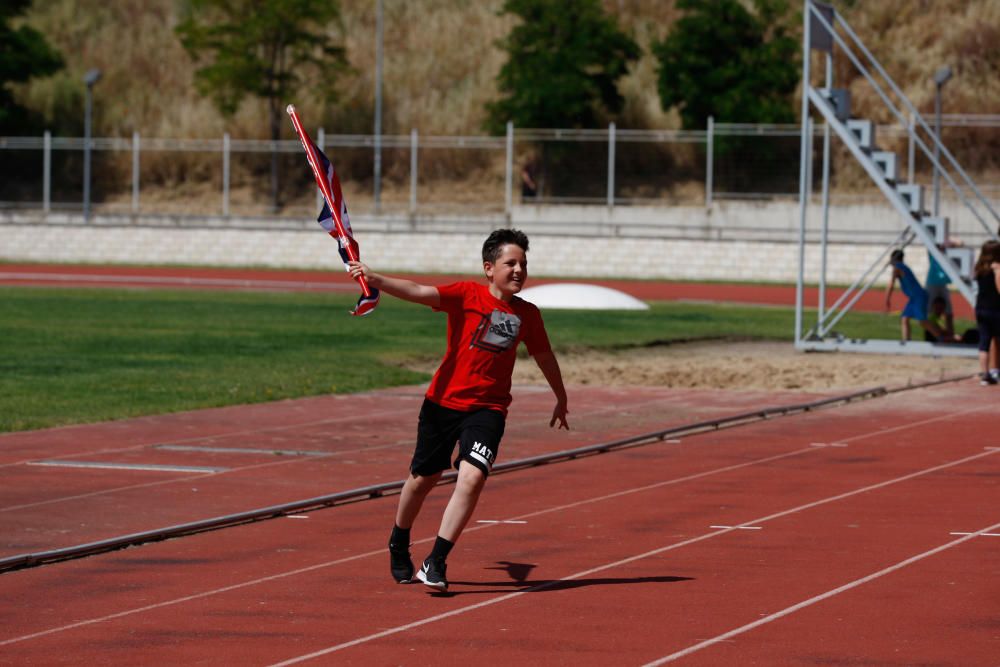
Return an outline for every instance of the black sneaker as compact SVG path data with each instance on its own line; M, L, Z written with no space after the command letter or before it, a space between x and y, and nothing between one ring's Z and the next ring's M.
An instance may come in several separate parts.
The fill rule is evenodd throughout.
M444 560L432 559L428 558L423 563L421 569L417 572L416 577L427 586L443 592L447 590L448 586L446 578L446 564Z
M398 583L409 583L412 581L415 569L409 551L408 545L394 545L390 543L389 548L391 573L394 580Z
M983 386L995 385L999 382L989 373L980 373L980 384Z

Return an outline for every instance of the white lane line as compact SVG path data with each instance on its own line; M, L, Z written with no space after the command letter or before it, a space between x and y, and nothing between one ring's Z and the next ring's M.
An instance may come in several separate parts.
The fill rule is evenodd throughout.
M476 523L489 524L526 524L528 521L518 520L477 520Z
M225 438L241 435L250 435L337 422L355 420L360 418L371 419L382 416L399 414L401 410L379 412L363 417L353 416L329 418L296 424L252 430L239 431L216 435L196 436L191 438L174 440L164 444L172 444ZM77 500L84 498L149 486L181 482L192 478L179 478L146 484L117 487L71 496L52 498L40 501L4 507L0 507L0 512L7 512L44 505ZM409 444L413 441L408 439L382 445L345 450L331 451L327 456L338 456L354 453L365 453L378 450L395 448L403 444ZM65 457L94 454L103 454L134 450L156 445L155 442L115 449L111 448L89 452L81 452L65 455ZM276 463L263 463L233 469L226 472L237 472L272 465ZM610 412L614 412L617 408L612 407L588 412L589 416ZM30 459L6 464L0 464L0 468L28 464ZM652 399L635 405L646 405L661 402L661 399ZM518 432L519 427L513 427L505 432L509 435ZM64 457L54 457L50 460L59 460ZM285 464L291 461L281 461L276 464ZM76 428L72 426L63 428Z
M711 525L708 527L713 529L736 530L760 530L763 528L759 526L749 526L739 525L735 526L723 525Z
M357 421L372 421L381 417L413 413L412 407L375 412L367 415L361 414L327 418L277 426L252 429L244 429L214 434L201 435L166 441L162 440L142 443L118 448L109 448L71 453L66 455L51 457L55 459L77 456L122 452L165 444L178 444L229 438L243 435L251 437L262 434L342 422ZM46 429L47 432L60 430L93 428L94 424L79 424L75 425ZM0 468L27 464L31 459L16 461L0 464ZM3 442L3 438L18 435L17 433L5 433L0 435L0 442Z
M247 454L257 454L277 456L309 456L316 457L331 456L332 452L304 450L289 450L262 448L235 447L157 444L152 448L167 451Z
M691 654L714 644L727 640L761 626L789 615L817 603L904 568L915 563L961 544L977 536L999 528L1000 522L986 528L911 557L878 571L803 601L753 622L648 663L643 667L655 667Z
M846 443L872 437L885 435L900 431L923 426L932 423L945 420L953 420L958 417L967 414L980 411L995 410L995 405L968 408L963 410L947 411L943 414L938 416L915 422L911 422L894 427L872 431L865 433L843 438L840 442Z
M0 641L2 646L163 608L315 571L369 557L384 556L384 549L378 549L277 574L131 609L100 617L88 619ZM671 480L541 510L516 517L527 518L568 509L703 477L806 453L817 450L806 448L794 451ZM760 523L770 518L775 518L887 485L991 455L993 451L957 460L899 478L798 507L757 520L745 523ZM666 546L656 550L540 585L538 589L653 555L679 548L723 534L723 532L714 532ZM502 599L495 599L498 603L532 589L509 594ZM470 527L466 532L492 528L488 525ZM434 537L415 541L414 545L432 542ZM463 609L457 609L449 615L464 613ZM432 621L425 619L420 625ZM308 658L302 657L294 660L303 660Z
M350 284L304 281L194 277L171 276L80 274L12 272L0 272L0 280L27 280L41 282L78 282L169 285L239 287L247 288L324 289L339 291L353 291L357 288Z
M977 536L996 537L1000 537L1000 533L994 533L972 532L951 532L950 535L959 536L970 536L968 535Z
M576 579L676 549L724 534L729 531L718 531L705 534L583 571L568 576L477 603L372 634L271 665L271 667L282 667L322 656L451 617L466 613L556 585L562 582ZM746 522L741 525L762 523L856 495L895 484L991 455L995 452L984 452L871 485L802 505ZM968 536L954 541L951 545L958 544L972 537ZM944 549L947 545L919 557L925 557ZM993 530L998 524L983 530ZM729 634L718 637L726 640Z
M825 447L830 447L845 448L849 445L845 443L824 443L817 442L809 444L811 445L809 446L822 448Z
M26 465L35 466L83 468L121 470L197 473L217 473L229 470L229 468L200 466L187 466L156 464L151 464L87 461L76 461L64 460L47 460L29 461Z
M1 646L102 622L195 600L318 570L373 556L384 556L385 550L379 549L281 573L239 583L141 607L45 630L22 636L0 641ZM574 508L585 505L708 476L712 474L722 473L814 451L807 449L794 451L733 465L680 478L672 479L642 487L638 487L532 512L514 519L524 519ZM465 532L469 532L492 528L490 524L469 527ZM432 542L437 537L430 537L414 541L414 545ZM291 459L280 463L290 463ZM273 463L261 465L276 465Z

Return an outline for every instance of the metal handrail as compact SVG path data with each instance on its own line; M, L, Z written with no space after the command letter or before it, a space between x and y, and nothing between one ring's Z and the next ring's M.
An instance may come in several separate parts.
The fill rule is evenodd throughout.
M830 34L858 70L869 82L876 92L903 127L907 128L908 134L946 179L960 199L979 221L983 228L992 238L997 239L996 233L986 222L978 210L974 207L948 171L935 156L883 89L853 52L847 42L843 39L815 6L813 2L809 0L807 4L811 13ZM838 25L842 26L876 70L885 80L926 132L931 135L942 152L971 188L996 221L1000 221L1000 218L972 180L936 135L929 128L918 111L862 42L839 13L834 12ZM810 82L803 82L808 86Z

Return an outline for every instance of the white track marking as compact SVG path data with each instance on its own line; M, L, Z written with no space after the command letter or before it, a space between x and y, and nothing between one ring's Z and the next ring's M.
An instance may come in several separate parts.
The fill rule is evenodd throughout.
M528 593L543 590L564 581L570 581L656 555L725 534L728 530L705 534L639 554L612 563L608 563L561 578L488 600L385 630L271 665L271 667L282 667L327 655L331 653L379 639L484 607L506 601ZM808 509L932 473L988 456L993 452L981 453L905 475L795 507L747 522L741 525L762 523ZM949 544L903 562L898 568L971 538L963 537ZM865 579L871 579L882 575L877 573ZM998 524L983 530L993 530ZM727 634L718 639L729 639Z
M282 667L322 656L441 620L512 599L531 592L539 591L565 581L573 580L702 541L729 532L724 530L702 535L596 567L512 593L392 628L271 665L271 667ZM991 455L993 452L986 452L943 464L799 506L740 524L747 525L761 523L835 501L905 481ZM972 536L960 538L953 542L915 557L847 586L852 587L910 563L967 540ZM716 639L727 639L730 635L723 635ZM993 530L998 524L983 530ZM761 624L767 620L762 619L755 624ZM702 645L717 641L712 639ZM791 608L785 612L790 613L795 610ZM752 624L744 628L756 627Z
M487 524L526 524L528 521L518 520L477 520L476 523Z
M287 290L310 289L324 289L336 291L356 291L356 287L351 284L304 281L253 279L130 275L76 274L15 272L0 272L0 280L20 280L42 282L78 282L144 285L174 285L204 287L237 287L251 289L270 289L282 288Z
M222 438L245 434L251 435L271 431L276 431L320 424L398 414L400 410L372 414L367 417L338 417L285 426L271 427L263 429L235 432L218 435L199 436L160 443L148 443L115 449L99 450L91 453L96 454L112 453L140 449L161 444L173 444ZM144 484L110 488L72 496L53 498L45 500L0 508L0 513L43 505L69 501L143 487L186 481L197 477L185 477ZM393 448L405 444L409 444L413 441L408 439L383 445L346 450L331 451L327 456L340 456L345 454L367 452ZM226 472L237 472L277 464L291 463L291 461L272 462L235 468ZM5 464L0 464L0 468L18 465L29 465L32 459ZM590 411L590 415L600 414L617 410L612 408ZM53 457L51 461L89 453L88 452ZM653 399L636 405L644 405L662 402L662 399ZM506 430L508 434L517 432L517 426Z
M889 574L929 557L959 545L978 535L1000 528L1000 522L986 528L911 557L883 569L801 602L718 636L701 642L682 650L648 663L643 667L655 667L688 655L710 646L789 615L802 609Z
M280 579L376 555L381 556L386 552L380 549L286 572L182 597L71 624L31 634L0 641L1 646L83 626L115 619L126 616L186 602ZM738 464L641 487L626 490L533 512L516 518L524 519L545 514L574 508L580 506L668 485L747 467L813 451L804 449L796 451ZM492 528L492 524L468 527L465 533ZM411 543L415 545L432 542L436 537L428 537Z
M7 645L175 605L274 581L369 557L384 555L384 549L379 549L227 586L111 614L85 620L0 641L0 646ZM709 475L747 467L817 450L805 448L791 452L671 480L528 513L516 518L528 518L618 497ZM527 592L574 579L654 555L679 548L724 534L729 530L722 530L700 536L572 575L545 584L471 606L455 610L447 615L455 615L517 596ZM996 452L989 451L897 478L794 508L762 518L745 522L748 526L885 486L991 455ZM438 620L444 616L415 622L401 629L393 629L379 635L390 634ZM492 528L492 524L470 527L466 532ZM414 545L432 542L434 537L415 541ZM372 636L353 641L352 645L378 637ZM291 660L300 661L309 657L303 656ZM280 664L292 664L288 661Z
M176 465L111 462L64 460L42 460L32 461L27 464L33 466L82 468L143 471L170 472L203 473L209 474L225 472L230 468L198 466L182 466Z
M202 435L165 441L160 440L117 448L110 448L71 453L59 456L52 457L53 459L127 451L160 445L174 445L209 440L229 438L242 435L249 436L272 432L289 430L306 427L347 421L370 420L385 416L395 415L412 412L412 407L396 410L376 412L369 415L356 415L340 417L335 417L257 429L244 429L216 434ZM0 468L28 464L32 459L23 460L0 464ZM45 430L56 430L94 427L94 424L81 424ZM14 433L0 434L0 438L18 434Z
M959 536L975 536L996 537L1000 537L1000 533L969 532L951 532L950 535Z
M846 443L875 436L888 434L902 430L923 426L927 424L939 421L953 419L962 415L980 411L995 410L993 405L979 407L969 408L962 410L947 411L943 414L938 416L915 422L906 423L898 426L843 438L840 442Z
M749 526L741 525L737 526L721 525L710 525L709 528L716 529L739 530L760 530L763 528L759 526Z

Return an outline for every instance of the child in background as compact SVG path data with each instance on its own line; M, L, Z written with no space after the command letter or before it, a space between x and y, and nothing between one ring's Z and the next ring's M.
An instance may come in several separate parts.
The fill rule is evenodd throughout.
M911 337L910 319L916 320L920 326L932 335L940 342L954 342L958 339L953 334L948 336L935 324L928 320L928 295L926 291L920 284L909 267L904 262L904 253L900 248L892 252L890 259L892 272L886 293L885 309L888 313L891 308L891 301L894 288L897 281L908 300L901 314L901 335L904 342L909 341Z
M945 341L941 341L929 331L924 330L924 339L929 342L946 342L954 338L953 321L948 315L947 308L948 304L945 298L940 295L931 299L928 315L928 321L939 328L945 335Z
M975 310L976 318L979 329L979 357L981 369L980 381L982 385L996 385L1000 380L1000 370L998 360L998 348L1000 348L1000 242L988 241L983 245L974 269L974 273L978 288Z
M399 583L408 583L413 578L414 569L409 550L411 528L425 499L445 471L453 465L459 470L456 484L441 521L436 542L415 577L436 591L447 591L446 558L469 521L497 454L504 431L517 345L523 341L557 398L550 423L567 429L567 398L561 375L537 307L517 296L527 278L528 237L518 230L499 229L488 236L481 251L487 285L466 281L435 287L381 275L359 262L349 262L351 277L365 276L371 286L389 294L448 314L447 347L444 359L429 386L418 420L417 441L408 476L402 489L389 545L391 575ZM457 440L459 453L452 458Z

